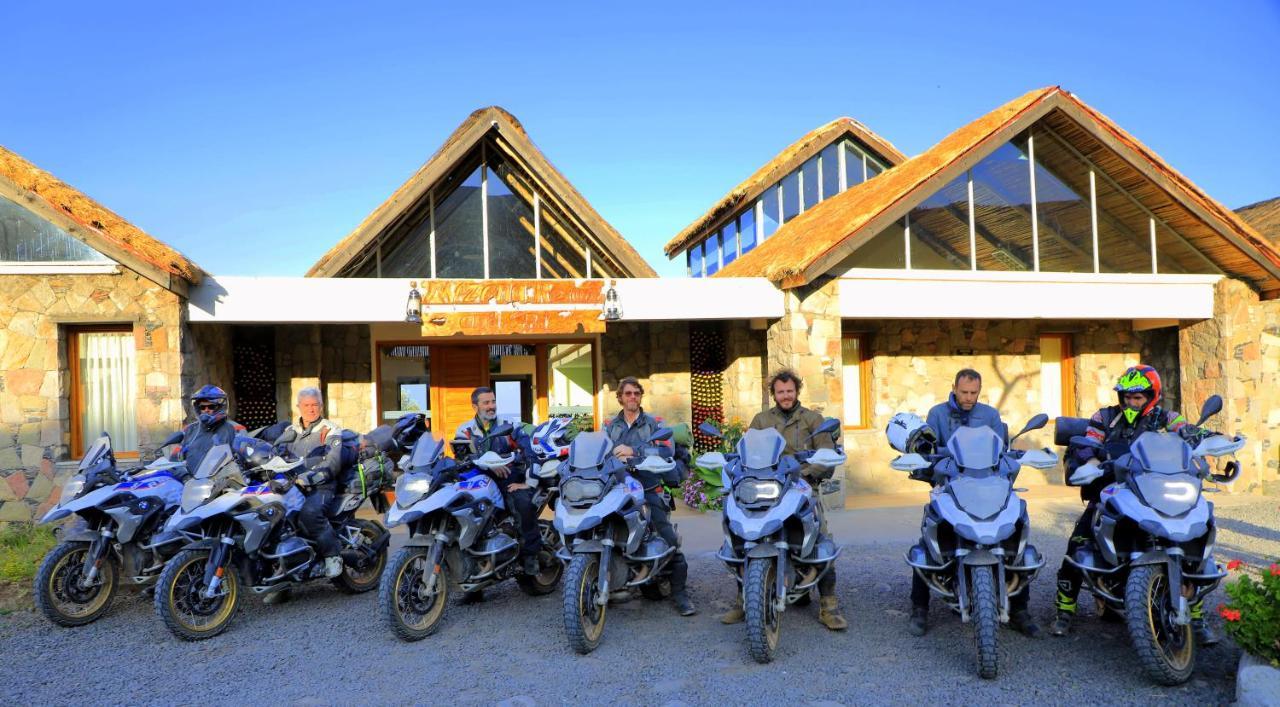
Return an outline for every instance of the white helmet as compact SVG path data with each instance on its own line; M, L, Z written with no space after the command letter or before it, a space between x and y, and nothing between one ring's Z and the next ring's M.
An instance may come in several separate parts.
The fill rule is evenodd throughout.
M936 446L937 440L936 434L918 415L908 412L901 412L892 416L886 428L886 434L891 445L894 449L902 453L931 453Z

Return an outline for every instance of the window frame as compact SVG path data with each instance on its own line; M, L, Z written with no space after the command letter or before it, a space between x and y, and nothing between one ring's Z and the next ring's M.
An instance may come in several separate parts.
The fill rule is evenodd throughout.
M1062 406L1062 416L1073 417L1077 415L1077 405L1075 383L1075 358L1073 346L1073 334L1069 332L1055 331L1047 331L1038 333L1037 345L1042 352L1041 340L1050 338L1059 340L1061 358L1059 363Z
M847 400L846 393L843 389L843 367L848 364L843 361L843 346L844 340L855 339L859 342L858 347L860 354L859 365L859 392L862 424L854 425L847 424L842 419L842 428L846 431L863 431L873 429L874 425L872 418L872 391L871 386L872 358L868 355L871 333L863 331L841 332L842 356L842 406L840 411L843 418Z
M84 455L86 449L82 419L84 411L84 402L82 390L82 381L79 369L79 335L89 333L134 333L134 322L105 322L89 324L65 325L64 330L66 342L66 358L69 375L69 387L68 394L70 425L70 442L68 448L71 459L78 459ZM112 449L114 456L118 459L130 459L135 460L140 458L140 450L130 451L120 451ZM137 354L135 350L135 378L137 374Z

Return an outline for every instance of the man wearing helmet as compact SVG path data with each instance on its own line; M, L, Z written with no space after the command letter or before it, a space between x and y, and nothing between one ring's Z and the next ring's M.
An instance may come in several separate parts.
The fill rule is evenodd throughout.
M927 417L927 427L932 433L915 434L910 441L916 446L903 451L930 453L935 446L945 446L955 432L962 427L988 427L1007 441L1008 429L995 408L978 401L983 386L980 372L966 367L956 373L948 400L931 408ZM923 579L913 571L912 578L911 601L912 606L908 630L915 636L922 636L927 632L930 592ZM1023 591L1010 598L1010 626L1031 639L1041 636L1041 629L1028 611L1029 591ZM915 477L935 483L929 470L927 476Z
M275 443L285 445L290 452L304 461L304 471L296 477L295 484L307 497L298 513L298 524L301 531L314 540L324 562L326 576L332 578L342 574L341 545L326 514L336 495L336 485L342 470L342 445L343 429L322 416L323 396L317 387L306 387L299 391L297 397L298 417ZM285 599L283 591L267 596L276 601Z
M219 387L212 385L205 385L193 394L190 400L196 421L183 428L183 438L179 447L174 454L175 458L185 460L189 471L194 473L210 449L218 445L231 445L236 435L245 432L247 428L227 418L227 394Z
M1088 504L1072 530L1065 556L1070 557L1083 545L1093 542L1092 523L1102 490L1115 481L1114 474L1097 466L1097 462L1126 453L1131 443L1144 432L1153 431L1173 432L1190 439L1201 434L1201 430L1192 425L1178 412L1165 410L1157 405L1161 399L1162 385L1158 372L1150 366L1138 365L1127 369L1116 384L1118 404L1100 409L1089 420L1086 436L1102 445L1103 449L1073 445L1068 451L1066 462L1069 484L1081 486L1081 498ZM1082 580L1081 571L1064 559L1057 576L1057 615L1050 631L1055 636L1064 636L1069 632L1077 607L1077 598ZM1193 626L1198 642L1203 645L1213 645L1219 640L1208 628L1202 616L1202 601L1192 607Z

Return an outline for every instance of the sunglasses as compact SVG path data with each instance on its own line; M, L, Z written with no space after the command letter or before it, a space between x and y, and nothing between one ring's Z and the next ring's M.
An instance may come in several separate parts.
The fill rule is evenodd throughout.
M204 412L205 411L213 411L215 412L219 410L220 406L215 404L201 404L197 406L198 411Z
M621 397L642 397L643 393L639 391L630 390L632 391L626 391L621 393Z

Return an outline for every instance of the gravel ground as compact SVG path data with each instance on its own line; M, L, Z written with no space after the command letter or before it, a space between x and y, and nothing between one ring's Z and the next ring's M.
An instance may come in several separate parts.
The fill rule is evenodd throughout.
M839 562L839 594L852 627L843 633L829 632L816 622L816 607L792 607L784 616L782 646L773 665L755 665L747 653L743 626L722 626L715 617L734 599L734 583L711 553L718 542L718 515L679 517L690 559L692 592L701 612L692 618L679 618L670 604L636 600L611 608L604 642L591 656L576 656L565 646L558 595L529 599L511 582L489 590L481 606L452 605L438 635L412 645L395 640L375 616L375 593L347 598L321 583L296 591L292 602L271 608L254 599L245 603L228 633L202 643L180 643L159 624L149 601L132 592L121 597L107 617L86 628L60 630L28 611L0 618L0 702L7 704L201 703L376 704L392 703L531 704L937 703L1144 704L1222 704L1232 701L1238 650L1229 641L1200 653L1196 674L1177 689L1153 686L1138 673L1122 627L1084 616L1070 638L1032 640L1002 629L1000 677L990 682L975 677L970 630L935 602L930 633L917 639L905 632L909 576L901 557L918 525L917 507L846 511L831 514L832 529L845 546ZM1275 499L1240 501L1219 504L1221 557L1256 562L1280 556L1280 506ZM1032 503L1036 545L1050 558L1059 558L1079 504L1049 499ZM1053 578L1049 567L1034 584L1033 610L1046 622L1052 610Z

